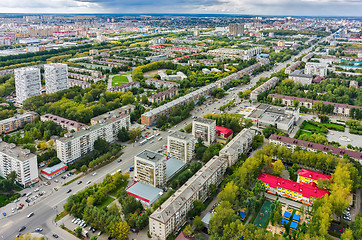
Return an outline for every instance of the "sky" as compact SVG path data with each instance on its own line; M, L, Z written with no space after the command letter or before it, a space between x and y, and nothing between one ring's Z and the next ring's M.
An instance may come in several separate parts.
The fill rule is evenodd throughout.
M250 14L254 15L311 16L362 16L362 0L0 0L0 13L117 13L121 14L128 13L138 13L142 14L153 13L173 13L180 14L184 13L215 14Z

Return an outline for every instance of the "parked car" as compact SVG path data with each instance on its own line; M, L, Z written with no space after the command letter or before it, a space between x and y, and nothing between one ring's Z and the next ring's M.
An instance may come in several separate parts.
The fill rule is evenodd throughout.
M3 216L6 216L6 214L7 213L3 212Z
M36 227L35 232L42 232L44 230L41 228L37 228Z
M82 181L78 181L77 185L78 183L78 185L82 183Z
M27 227L23 226L19 229L19 233L20 232L26 229L26 228Z
M90 184L91 182L92 181L88 181L87 184Z
M69 189L67 189L69 190L65 193L69 193L73 190Z
M56 238L60 237L58 235L54 233L52 236L55 238Z

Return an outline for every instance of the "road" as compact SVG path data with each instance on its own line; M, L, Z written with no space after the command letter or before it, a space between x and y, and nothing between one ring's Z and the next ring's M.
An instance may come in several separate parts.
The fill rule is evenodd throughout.
M26 226L25 232L32 232L35 228L40 227L44 229L43 234L51 239L53 233L57 233L63 240L78 239L55 225L53 221L57 213L63 211L63 206L67 198L70 194L75 193L85 188L86 182L91 181L92 183L97 182L101 182L105 175L113 172L120 168L125 172L133 165L134 156L146 149L157 151L166 145L168 132L158 132L161 134L155 138L153 143L149 142L142 146L137 143L132 144L128 144L124 150L124 154L120 157L123 161L119 163L115 161L97 170L95 176L88 174L79 178L83 183L78 185L76 181L66 186L59 186L59 191L54 191L47 197L26 208L15 214L5 217L1 216L0 223L0 239L14 239L18 233L18 229L22 226ZM241 102L237 95L239 91L243 91L256 85L257 81L262 77L270 77L271 74L279 71L296 58L300 57L300 55L311 51L311 47L285 62L277 65L269 71L264 72L252 78L250 84L236 87L226 96L222 99L218 100L213 103L209 100L200 107L196 106L192 113L192 116L202 117L205 113L218 112L218 108L234 98L237 104ZM171 128L170 131L177 131L193 121L191 117ZM35 215L30 218L25 217L32 211ZM72 192L67 195L66 191L72 188ZM146 130L153 134L153 129ZM250 105L249 101L244 104ZM161 136L162 140L158 141Z

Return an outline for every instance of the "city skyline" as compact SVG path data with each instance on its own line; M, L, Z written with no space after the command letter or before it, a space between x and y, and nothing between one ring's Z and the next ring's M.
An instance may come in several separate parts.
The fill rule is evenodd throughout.
M68 13L72 14L83 13L96 14L107 13L114 14L118 13L153 14L151 13L178 14L240 14L263 15L279 15L283 16L287 15L302 16L362 16L360 11L362 4L362 0L296 0L294 1L288 0L194 0L196 1L184 0L168 1L164 0L157 1L143 0L125 1L113 0L58 0L54 1L38 0L33 1L19 0L14 1L8 0L3 0L0 4L0 13Z

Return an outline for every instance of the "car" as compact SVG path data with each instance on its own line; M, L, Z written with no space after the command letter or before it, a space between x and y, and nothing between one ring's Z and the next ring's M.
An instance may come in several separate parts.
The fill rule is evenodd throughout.
M55 238L56 238L60 237L58 235L54 233L52 236Z
M12 213L15 213L15 209L13 207L12 209Z
M122 162L122 159L118 159L117 161L118 163Z
M18 204L22 207L24 207L24 204L22 203Z
M16 235L16 238L20 237L22 235L20 233Z
M92 233L95 233L97 230L98 229L92 228Z
M19 230L19 232L21 232L27 228L24 226L22 226Z
M46 182L42 183L46 186L49 184Z
M28 199L26 199L25 202L30 203L30 200Z
M88 181L87 184L90 184L91 182L92 181Z
M94 176L98 173L95 172L91 175Z
M349 211L351 210L350 207L347 207L346 210Z
M78 185L82 183L82 181L78 181L77 185L78 183Z
M73 172L69 172L70 176L71 175L75 174Z
M36 227L35 232L42 232L44 230L41 228L37 228Z
M32 217L34 214L34 212L32 212L28 214L27 217L28 218Z
M26 195L26 193L24 193L20 196L23 197L27 196Z
M113 239L110 235L107 239L108 240L112 240Z
M40 191L39 190L39 188L37 188L33 191L36 192Z
M58 191L58 188L54 187L54 190L57 191Z
M99 237L102 233L102 231L99 231L98 235Z
M60 181L57 179L55 179L54 182L57 183Z
M88 230L91 231L92 230L92 226L90 226Z
M74 223L77 219L75 218L70 222Z
M3 216L6 216L6 214L7 213L3 212Z
M70 189L68 189L66 193L69 193L73 190Z

